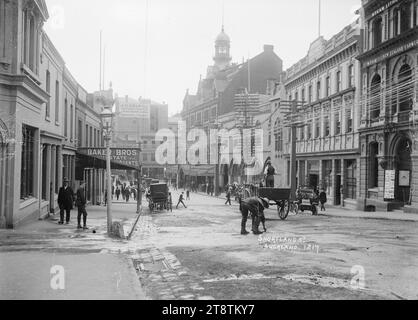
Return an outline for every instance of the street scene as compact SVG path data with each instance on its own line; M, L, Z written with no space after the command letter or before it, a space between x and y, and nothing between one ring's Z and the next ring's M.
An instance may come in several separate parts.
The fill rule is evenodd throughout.
M249 1L242 5L233 0L166 1L56 0L0 0L0 300L83 300L200 301L209 301L308 300L418 300L418 173L418 0L353 0ZM169 304L161 310L163 315L180 315ZM233 316L233 310L222 309L219 314Z

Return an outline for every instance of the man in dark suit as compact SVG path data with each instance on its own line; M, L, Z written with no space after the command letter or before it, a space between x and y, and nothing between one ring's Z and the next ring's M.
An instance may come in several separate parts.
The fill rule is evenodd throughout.
M78 224L77 228L80 229L82 228L81 223L81 216L83 216L83 229L86 230L88 229L86 224L87 218L86 204L86 200L84 188L85 188L85 183L81 182L79 189L77 191L77 198L76 202L78 210L78 214L77 218Z
M58 203L60 210L60 220L59 224L64 224L64 210L66 214L66 224L69 224L70 218L70 214L73 207L74 197L74 193L72 189L69 185L69 180L66 178L64 178L64 183L63 187L60 188L58 198Z

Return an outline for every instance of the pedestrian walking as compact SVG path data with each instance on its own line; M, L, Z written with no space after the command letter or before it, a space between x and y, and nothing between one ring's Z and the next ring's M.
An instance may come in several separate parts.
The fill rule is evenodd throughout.
M259 231L259 225L261 221L265 232L266 232L265 222L264 209L269 207L269 203L268 199L264 198L252 197L242 201L240 206L240 210L242 214L241 229L241 234L246 236L249 232L246 231L246 224L248 217L249 211L252 216L252 230L253 234L258 235L263 233Z
M76 203L78 211L77 220L78 224L77 225L77 229L82 229L87 230L88 228L86 223L87 221L86 201L85 192L85 183L81 182L80 186L77 191L76 196ZM81 216L83 216L83 228L81 225Z
M326 211L325 206L326 201L327 203L327 196L325 190L322 190L319 196L319 198L321 206L321 211Z
M105 191L104 198L104 206L107 206L108 197L108 193L106 189Z
M190 200L190 191L191 190L187 189L186 194L186 200Z
M112 200L113 200L115 192L115 187L116 186L112 185Z
M129 188L125 188L125 198L126 202L129 202L130 198L130 196L131 192L130 192Z
M230 207L232 205L231 200L231 196L232 190L233 189L229 188L226 193L227 202L226 200L225 204L226 206L229 202Z
M180 203L183 204L184 208L188 208L187 207L184 203L184 192L182 192L179 197L179 199L178 203L176 207L177 210L178 208L178 207Z
M74 197L74 193L70 186L69 185L69 180L66 178L64 178L64 182L63 187L60 188L58 198L58 203L60 211L60 219L59 224L64 224L64 213L65 211L66 219L66 224L69 224L71 211L73 209Z
M121 193L121 191L119 185L116 190L116 195L118 201Z

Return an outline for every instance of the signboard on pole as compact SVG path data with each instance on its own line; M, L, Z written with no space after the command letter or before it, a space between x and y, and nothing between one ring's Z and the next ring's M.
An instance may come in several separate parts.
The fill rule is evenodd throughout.
M140 150L139 148L110 148L111 154L110 158L112 163L120 164L135 169L139 169L141 164L139 160ZM106 160L107 150L106 148L79 148L77 151L82 154L103 160Z
M385 170L385 179L384 198L386 200L394 200L395 198L395 183L396 171L394 170Z

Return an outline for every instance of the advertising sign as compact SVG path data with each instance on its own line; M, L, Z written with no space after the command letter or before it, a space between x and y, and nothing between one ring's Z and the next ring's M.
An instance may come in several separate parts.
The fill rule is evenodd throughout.
M399 186L402 187L410 187L410 171L404 171L400 170L399 173Z
M133 168L140 168L140 160L139 162L140 149L136 148L111 148L111 156L110 154L111 162L114 163L124 165ZM79 148L77 151L82 154L83 154L103 160L106 160L107 150L106 148Z
M120 104L119 108L120 112L120 117L136 118L145 119L149 119L150 117L150 103L144 102L140 102L142 103L124 103Z
M395 198L395 183L396 171L394 170L385 170L385 179L384 198L386 200L394 200Z

